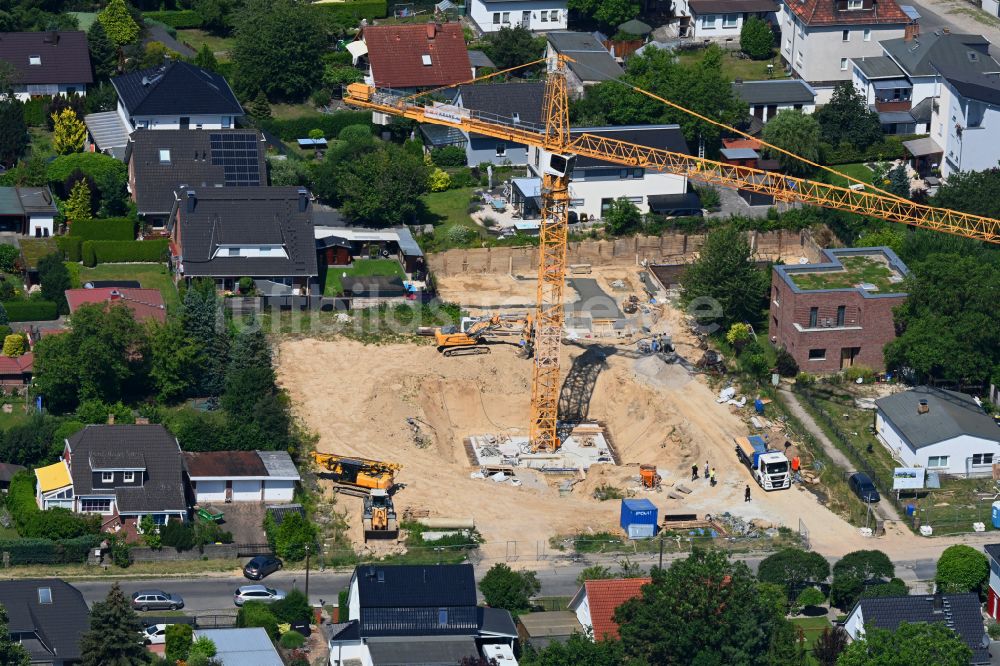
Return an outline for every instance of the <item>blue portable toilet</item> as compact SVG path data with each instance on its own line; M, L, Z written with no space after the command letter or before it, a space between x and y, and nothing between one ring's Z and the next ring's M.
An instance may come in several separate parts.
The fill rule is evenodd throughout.
M658 515L658 509L649 499L623 499L621 506L621 516L620 525L630 539L645 539L652 538L657 533Z
M992 503L992 524L995 529L1000 529L1000 501Z
M764 403L760 398L756 398L754 404L755 410L757 414L762 415L764 414Z

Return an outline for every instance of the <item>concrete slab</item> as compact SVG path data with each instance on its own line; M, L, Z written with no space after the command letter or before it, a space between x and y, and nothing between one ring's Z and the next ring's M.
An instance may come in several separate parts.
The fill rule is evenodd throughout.
M600 426L588 424L581 424L567 437L558 451L532 453L526 437L512 437L505 435L482 434L470 437L472 451L479 465L487 467L509 466L515 468L527 468L545 472L549 471L586 470L593 464L600 463L615 464L611 448Z

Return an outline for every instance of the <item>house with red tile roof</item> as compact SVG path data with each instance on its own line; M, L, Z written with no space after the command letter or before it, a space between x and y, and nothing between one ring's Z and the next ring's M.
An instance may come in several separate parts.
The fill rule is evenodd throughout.
M161 292L157 289L130 288L116 287L66 289L65 294L71 314L84 304L105 304L110 305L120 303L132 310L135 320L141 322L153 320L164 324L166 320L166 312L165 305Z
M12 357L0 355L0 385L5 386L17 386L29 384L31 380L33 367L33 352L28 352L20 356Z
M361 58L367 58L366 82L371 85L407 91L413 91L452 85L468 81L472 78L472 68L461 25L457 23L431 23L421 24L364 26L358 40L364 44L349 49L352 53L359 52Z
M651 577L597 580L587 580L570 602L568 607L570 611L575 612L580 623L584 628L592 631L593 640L619 639L619 628L613 619L614 611L625 602L640 595L642 586L651 583Z
M882 49L879 42L903 37L908 32L918 31L917 22L919 15L908 6L906 11L894 0L782 0L779 16L781 35L780 51L782 58L795 77L807 81L817 92L816 104L828 103L836 83L851 80L851 60L882 55Z

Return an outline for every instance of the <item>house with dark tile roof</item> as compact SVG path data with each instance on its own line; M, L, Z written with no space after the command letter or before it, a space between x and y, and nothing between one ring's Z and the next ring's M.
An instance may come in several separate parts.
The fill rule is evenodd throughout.
M860 599L845 620L844 629L853 641L864 637L866 629L874 627L895 632L902 623L940 623L952 630L973 652L969 663L975 665L991 663L989 651L990 640L986 632L978 595L974 593L956 594L915 595L869 598Z
M781 33L780 52L782 59L795 77L809 82L817 92L817 105L829 102L834 87L838 82L851 80L850 60L865 57L875 57L882 54L880 42L903 37L919 30L916 22L918 17L910 7L907 12L894 0L781 0L778 20Z
M86 86L93 82L93 78L86 33L82 31L45 31L41 32L14 32L0 33L0 62L6 63L14 69L15 77L12 83L15 96L23 101L43 95L86 95Z
M214 451L210 452L184 452L185 472L191 486L195 502L201 504L240 502L288 502L293 500L295 485L301 478L287 451Z
M944 474L967 477L992 475L994 463L1000 463L1000 428L973 397L966 394L935 387L922 386L876 400L875 431L878 438L904 466L921 467Z
M1000 144L1000 74L973 72L955 63L933 62L941 77L940 95L932 111L930 138L941 148L944 160L940 163L941 173L945 178L958 171L980 171L998 167L996 146Z
M584 583L568 605L568 610L574 612L580 624L591 633L594 640L614 640L619 638L619 628L613 617L615 610L625 602L640 595L642 586L651 583L650 577L597 580L589 580Z
M24 466L11 463L0 462L0 490L5 492L8 488L13 477L17 473L26 469Z
M1000 73L1000 64L989 54L990 42L981 35L936 31L918 35L908 34L903 38L881 42L883 55L852 60L852 80L856 88L864 94L868 103L880 116L884 132L891 134L929 134L933 105L939 94L942 78L938 66L966 75L994 75Z
M583 95L585 87L624 76L624 71L620 65L600 41L592 33L569 31L554 31L546 34L547 45L546 58L551 68L557 54L568 57L565 68L566 79L569 95L577 97Z
M67 508L75 512L102 515L102 531L123 532L130 537L135 536L138 523L143 516L150 515L157 524L165 524L169 518L185 519L189 506L183 475L183 460L178 441L161 424L142 425L90 425L65 440L63 453L59 461L49 466L36 469L36 498L41 509L46 510L55 507Z
M9 231L39 238L52 236L55 232L55 217L59 213L48 185L42 187L0 187L0 231Z
M751 116L757 119L762 123L766 123L782 110L797 110L806 113L815 112L816 92L807 82L797 79L779 80L746 81L738 80L732 84L732 90L739 98L748 104Z
M125 153L130 194L144 220L156 228L164 226L185 190L189 188L252 187L267 185L266 145L261 134L257 130L232 129L172 130L162 131L139 129L131 134Z
M8 617L7 624L11 639L26 649L31 659L31 664L50 666L67 666L81 663L80 637L90 629L90 615L87 603L78 589L58 578L0 581L0 603L6 610Z
M307 295L318 292L317 252L312 219L310 193L302 187L205 187L191 186L182 193L169 222L171 263L176 279L211 278L221 290L234 290L241 276L253 278L258 291L271 295Z
M433 22L425 24L373 25L363 27L358 39L362 44L356 47L362 58L358 65L367 70L366 82L377 87L413 91L462 83L472 78L472 68L461 25L457 23L438 23Z

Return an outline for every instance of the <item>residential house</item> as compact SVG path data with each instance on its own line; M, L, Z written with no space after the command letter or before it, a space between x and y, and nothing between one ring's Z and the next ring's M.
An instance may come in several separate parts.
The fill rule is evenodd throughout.
M365 83L378 87L412 92L462 83L471 80L473 71L460 23L431 23L422 24L364 26L352 51L359 66L366 70Z
M879 115L884 132L888 134L929 134L933 103L940 93L941 76L936 67L941 66L969 74L1000 74L1000 64L989 55L990 44L983 35L959 34L942 31L916 35L909 30L903 38L881 42L883 55L853 60L852 80L855 86Z
M988 558L990 572L988 582L987 599L985 609L987 615L994 620L1000 620L1000 543L984 544L983 548Z
M6 611L8 618L7 627L11 639L26 649L33 665L56 666L68 666L81 663L80 637L90 629L90 615L88 605L78 589L58 578L44 578L0 581L0 603Z
M468 10L468 15L483 34L497 32L502 28L523 27L532 31L566 30L567 26L567 0L471 0Z
M554 66L556 54L571 58L565 65L566 80L569 94L577 97L582 96L585 87L621 77L625 73L621 66L598 39L593 34L580 32L560 31L548 33L546 55L550 68Z
M261 187L191 187L182 193L169 224L171 264L176 279L212 278L221 290L234 290L241 277L253 277L257 291L269 295L290 295L303 296L316 292L318 275L310 196L306 189L294 187Z
M544 82L531 81L460 86L456 105L473 111L478 116L509 125L521 125L542 128L542 108L544 101ZM498 165L524 166L528 164L528 147L523 144L511 143L478 134L469 134L462 132L468 165L473 166L488 162Z
M982 0L981 9L986 12L991 16L1000 18L1000 0Z
M584 630L575 613L567 610L531 613L518 616L518 633L522 645L531 645L536 651L541 651L554 642L565 643L575 633L583 634Z
M777 22L778 2L774 0L678 0L675 13L682 27L681 36L707 42L732 42L738 44L743 24L752 16L763 20L769 25L774 26Z
M659 197L686 194L688 189L687 177L681 175L648 169L628 167L595 158L579 156L571 175L569 210L583 219L602 219L612 202L621 197L625 197L643 212L663 208ZM573 135L585 133L679 153L691 154L678 124L661 125L574 128ZM550 153L536 147L529 147L529 170L539 187L543 170L549 162Z
M824 263L775 266L772 273L770 313L772 343L787 350L794 358L803 372L822 373L836 372L860 364L880 372L884 368L883 347L896 337L891 310L906 300L900 286L908 271L904 263L888 247L828 249L823 251Z
M934 387L922 386L876 400L875 431L877 437L905 466L920 467L943 474L968 477L992 475L995 463L1000 463L1000 427L983 409L977 400L966 394Z
M88 304L109 306L121 304L130 309L134 317L138 322L155 321L161 323L166 323L166 308L161 291L156 289L106 287L92 287L65 290L65 295L71 314L75 313L82 305Z
M476 584L472 564L451 565L407 565L401 566L367 565L356 567L349 588L347 621L332 627L330 643L330 666L398 664L452 664L482 656L480 648L486 645L512 646L517 634L511 615L507 610L477 607Z
M216 649L213 659L223 666L283 666L284 663L264 628L252 627L253 628L195 629L193 636L195 640L205 637L212 641Z
M911 8L902 8L893 0L782 0L779 15L781 34L780 55L795 77L809 82L816 91L818 105L828 102L837 83L851 80L850 60L865 57L874 57L882 54L881 41L904 37L905 29L915 30L918 16Z
M936 106L932 107L931 139L942 148L943 160L940 164L941 174L945 178L958 171L977 171L995 168L998 162L996 146L1000 144L1000 75L992 74L971 73L943 63L934 63L942 77L940 93Z
M468 54L472 71L473 78L476 78L483 74L482 69L497 69L495 64L482 50L469 50Z
M288 453L284 451L214 451L210 452L184 452L185 470L191 486L195 502L201 504L240 502L287 502L293 499L295 486L300 480L300 476Z
M799 79L785 79L787 80L735 81L732 85L732 90L740 99L748 104L751 115L762 123L766 123L782 110L798 110L808 114L814 112L816 107L816 91L807 83Z
M156 131L148 129L140 129L133 132L125 152L130 194L145 222L155 227L163 227L187 187L243 187L267 185L266 148L261 132L255 130L229 129Z
M652 583L650 577L596 580L586 580L568 605L568 609L574 612L581 625L591 633L594 640L617 640L619 636L619 625L613 620L614 611L625 602L640 595L642 586Z
M111 79L119 98L116 111L91 114L85 117L88 128L89 140L93 149L120 157L124 155L128 137L137 129L165 130L212 129L231 129L245 113L225 78L219 74L182 61L170 61L157 67L125 73Z
M14 95L24 102L33 97L50 96L86 95L86 86L93 82L93 78L86 33L82 31L45 31L41 32L14 32L0 33L0 62L6 63L12 68L14 76L12 82Z
M326 266L350 266L356 258L368 258L372 257L397 258L405 273L417 281L426 277L426 265L423 253L407 227L398 227L383 229L376 229L346 226L342 219L331 219L327 216L314 214L314 230L319 261Z
M28 386L31 382L33 371L33 352L27 352L27 353L14 357L0 355L0 386Z
M15 474L26 469L25 467L17 464L0 462L0 491L5 492L9 489L10 483Z
M0 187L0 230L38 237L48 237L55 234L54 220L58 212L51 192L47 186L41 187Z
M852 640L863 638L868 627L894 631L903 623L943 623L956 634L973 652L969 663L974 665L991 663L989 652L990 641L985 629L978 595L974 593L957 594L914 595L870 598L861 598L849 614L844 624L844 629Z
M102 515L102 530L117 532L123 530L130 536L135 534L138 523L143 516L150 515L157 524L165 524L170 517L185 519L188 507L183 476L183 461L178 441L161 424L146 425L89 425L64 441L64 450L60 460L52 465L36 469L36 498L40 508L46 510L56 507L68 508L75 512Z

